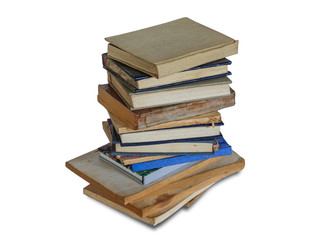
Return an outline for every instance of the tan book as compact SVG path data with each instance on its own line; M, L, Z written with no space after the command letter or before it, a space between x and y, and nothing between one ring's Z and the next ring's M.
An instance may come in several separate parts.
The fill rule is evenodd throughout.
M155 226L165 220L173 214L184 206L184 203L184 202L188 201L189 202L185 203L185 206L188 207L192 205L210 186L200 190L190 196L182 202L179 203L174 207L160 215L156 216L148 217L141 217L133 212L123 205L121 205L114 200L114 199L99 189L91 185L89 185L83 189L83 193L89 197L94 199L115 209L129 216L148 224L151 225ZM196 196L193 198L191 197Z
M139 210L134 210L138 207L132 204L140 201L154 193L159 189L163 188L167 185L186 178L191 184L196 183L200 183L211 178L224 166L234 164L235 168L238 171L244 167L244 160L239 155L234 152L231 155L220 157L211 158L200 162L184 170L177 173L171 173L165 176L163 180L145 186L134 180L111 165L99 159L99 150L95 150L86 154L66 162L66 166L72 171L94 186L113 198L119 203L134 211L138 214L145 215L145 211ZM203 183L200 189L213 183L209 181ZM185 187L190 185L181 185Z
M121 155L115 155L116 158L120 160L120 162L124 165L131 165L129 164L144 162L156 160L173 157L178 156L176 155L168 155L144 156L138 156L133 158L129 156ZM107 121L103 121L102 124L103 129L106 135L110 142L111 144L112 142L112 133Z
M238 53L238 41L194 21L188 18L182 18L173 21L147 28L123 34L105 38L109 42L107 55L112 58L125 64L157 78L159 78L219 59Z
M231 95L227 96L185 103L167 106L138 110L133 110L127 107L111 86L108 84L98 85L98 101L108 112L116 117L130 128L135 129L141 129L173 121L180 120L220 110L220 109L232 106L235 104L235 92L231 88Z
M162 86L184 83L190 81L198 81L198 79L204 79L211 78L211 76L222 76L229 75L228 66L232 63L227 59L222 59L218 60L205 64L183 71L163 77L158 79L128 66L124 64L114 60L107 57L107 54L102 54L104 68L119 75L126 83L133 86L138 89L142 89L155 88Z
M108 71L108 80L117 93L128 107L135 110L165 106L172 105L189 102L202 100L225 96L229 96L231 94L230 89L231 80L227 77L218 77L202 81L194 82L178 85L147 91L135 92L122 82L120 78L116 75L112 74Z
M212 164L202 172L199 173L162 186L161 187L146 194L129 204L124 205L119 202L113 197L103 191L103 188L99 188L94 186L94 190L105 198L116 204L116 207L111 206L125 213L125 211L129 212L131 216L135 217L141 220L144 218L154 219L160 217L164 220L183 206L183 205L203 192L213 184L230 175L243 169L245 163L244 160L238 156L234 158L232 155L223 159L223 163L219 162L219 163ZM170 212L173 208L175 211ZM166 218L162 217L166 215Z

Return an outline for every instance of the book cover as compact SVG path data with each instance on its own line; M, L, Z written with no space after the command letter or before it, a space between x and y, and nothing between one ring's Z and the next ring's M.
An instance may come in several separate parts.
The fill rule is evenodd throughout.
M221 33L200 24L188 18L182 18L177 20L147 28L123 34L105 38L108 42L112 43L108 47L108 56L134 68L138 69L152 76L159 78L193 67L238 53L238 42L231 38Z
M99 158L99 152L97 149L82 155L66 162L66 167L79 176L94 186L99 188L106 194L112 197L119 203L127 207L132 207L129 205L137 201L163 187L165 187L169 184L185 179L194 178L193 180L197 181L197 177L203 174L203 179L210 177L215 175L214 169L216 169L226 165L242 161L242 167L244 167L244 160L237 154L233 151L232 155L229 155L222 158L211 158L200 162L186 169L181 168L174 172L163 177L160 181L144 186L120 171L111 165L106 163Z

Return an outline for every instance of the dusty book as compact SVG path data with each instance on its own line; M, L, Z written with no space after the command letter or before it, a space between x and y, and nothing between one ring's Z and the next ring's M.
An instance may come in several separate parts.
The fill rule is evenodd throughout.
M186 126L182 126L169 128L159 129L144 131L139 131L126 133L118 134L118 137L121 143L125 146L140 145L137 143L144 143L161 142L159 143L168 142L180 142L185 141L191 139L196 140L194 139L199 139L203 140L206 139L210 139L220 135L220 128L223 124L223 122L213 124L198 124Z
M110 58L104 53L102 56L103 66L106 70L116 74L120 76L123 81L139 90L158 89L158 88L187 83L189 82L200 81L212 78L226 76L232 74L228 70L228 66L232 62L226 58L214 61L192 68L179 72L160 78L156 78L149 75Z
M239 155L234 152L230 155L223 157L213 158L202 161L176 174L171 174L163 180L159 182L151 184L145 186L135 181L109 164L106 163L99 159L98 151L94 151L67 162L66 165L69 169L112 198L117 203L125 207L141 217L145 217L162 214L181 202L188 197L199 190L209 186L223 178L244 168L245 162Z
M116 202L115 199L106 194L99 189L89 184L83 191L85 195L109 206L127 215L145 223L154 226L162 222L184 206L188 207L192 205L211 185L197 191L190 195L185 199L173 207L162 213L146 217L141 217L130 210L126 207Z
M191 162L203 160L214 157L217 157L229 155L232 153L232 149L230 145L226 142L222 136L216 138L216 142L218 143L218 148L214 151L213 155L209 154L199 154L187 155L173 156L165 158L148 161L140 162L136 160L142 156L136 153L133 155L123 155L123 152L118 158L114 151L111 144L107 144L99 149L99 150L106 155L101 154L102 158L108 157L106 158L112 159L120 163L125 160L136 161L138 163L134 163L127 166L127 168L133 172L137 172L159 168Z
M140 92L133 89L122 81L119 76L108 72L108 80L117 93L128 107L136 110L137 109L142 109L149 108L172 105L183 103L214 98L222 96L228 96L231 94L230 89L231 80L227 77L221 77L195 82L188 83L174 86L147 91L142 91Z
M175 174L182 170L184 170L196 164L197 163L189 163L191 162L176 164L178 165L172 165L164 167L149 169L133 172L135 171L130 170L130 167L128 166L123 165L118 159L111 155L109 151L107 151L107 145L104 146L99 148L99 155L100 159L111 165L116 168L120 171L129 176L136 181L144 185L159 181L160 180L164 180L164 176L173 173Z
M238 41L235 40L223 34L187 18L182 18L173 21L147 28L123 34L104 38L109 42L107 54L108 56L129 66L139 70L157 78L161 78L190 68L238 53Z
M187 118L180 120L172 121L165 123L159 124L149 127L141 129L133 130L135 129L130 128L123 122L116 117L114 115L110 114L110 118L114 125L114 127L118 134L128 133L142 131L154 130L159 129L170 128L174 127L187 126L203 124L210 124L214 125L221 122L221 115L218 111L214 111L209 113L200 115L198 116Z
M141 129L173 121L180 120L216 111L224 108L233 106L235 103L235 91L231 90L231 95L209 99L167 106L138 110L133 110L126 106L112 87L108 84L98 85L98 101L106 110L128 126L129 128L136 129Z
M133 155L135 154L141 156L169 155L173 155L175 154L180 155L203 154L208 154L212 155L214 151L218 150L218 143L216 139L216 136L206 137L187 139L173 139L164 141L146 142L139 142L124 144L122 144L120 137L115 130L109 118L108 121L103 123L103 127L104 131L112 145L112 149L111 151L113 155Z

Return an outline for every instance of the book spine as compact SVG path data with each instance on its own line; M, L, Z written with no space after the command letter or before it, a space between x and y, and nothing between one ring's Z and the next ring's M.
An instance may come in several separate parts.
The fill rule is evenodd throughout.
M98 94L97 99L100 104L109 112L118 118L129 127L133 129L137 129L137 123L138 119L132 111L130 110L118 100L117 101L116 96L114 97L109 94L100 84L98 87Z
M118 66L111 60L108 58L106 54L103 54L102 57L103 61L103 65L106 70L114 73L120 76L129 84L133 86L134 87L138 88L138 85L132 77L128 75L125 71Z

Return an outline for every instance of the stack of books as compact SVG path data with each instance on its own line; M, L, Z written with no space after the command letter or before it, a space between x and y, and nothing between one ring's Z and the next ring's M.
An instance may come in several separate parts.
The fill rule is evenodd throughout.
M125 213L154 226L163 221L183 206L190 206L202 193L219 180L243 169L245 164L244 159L234 152L221 133L220 129L223 124L219 110L235 105L235 91L230 88L231 80L227 77L232 74L227 70L232 61L225 58L238 52L238 41L187 18L182 18L171 22L124 34L106 38L109 43L107 53L102 54L103 65L108 75L108 84L98 85L98 102L107 109L110 118L102 122L103 129L109 139L109 143L91 152L67 162L65 166L90 183L84 190L85 194Z

